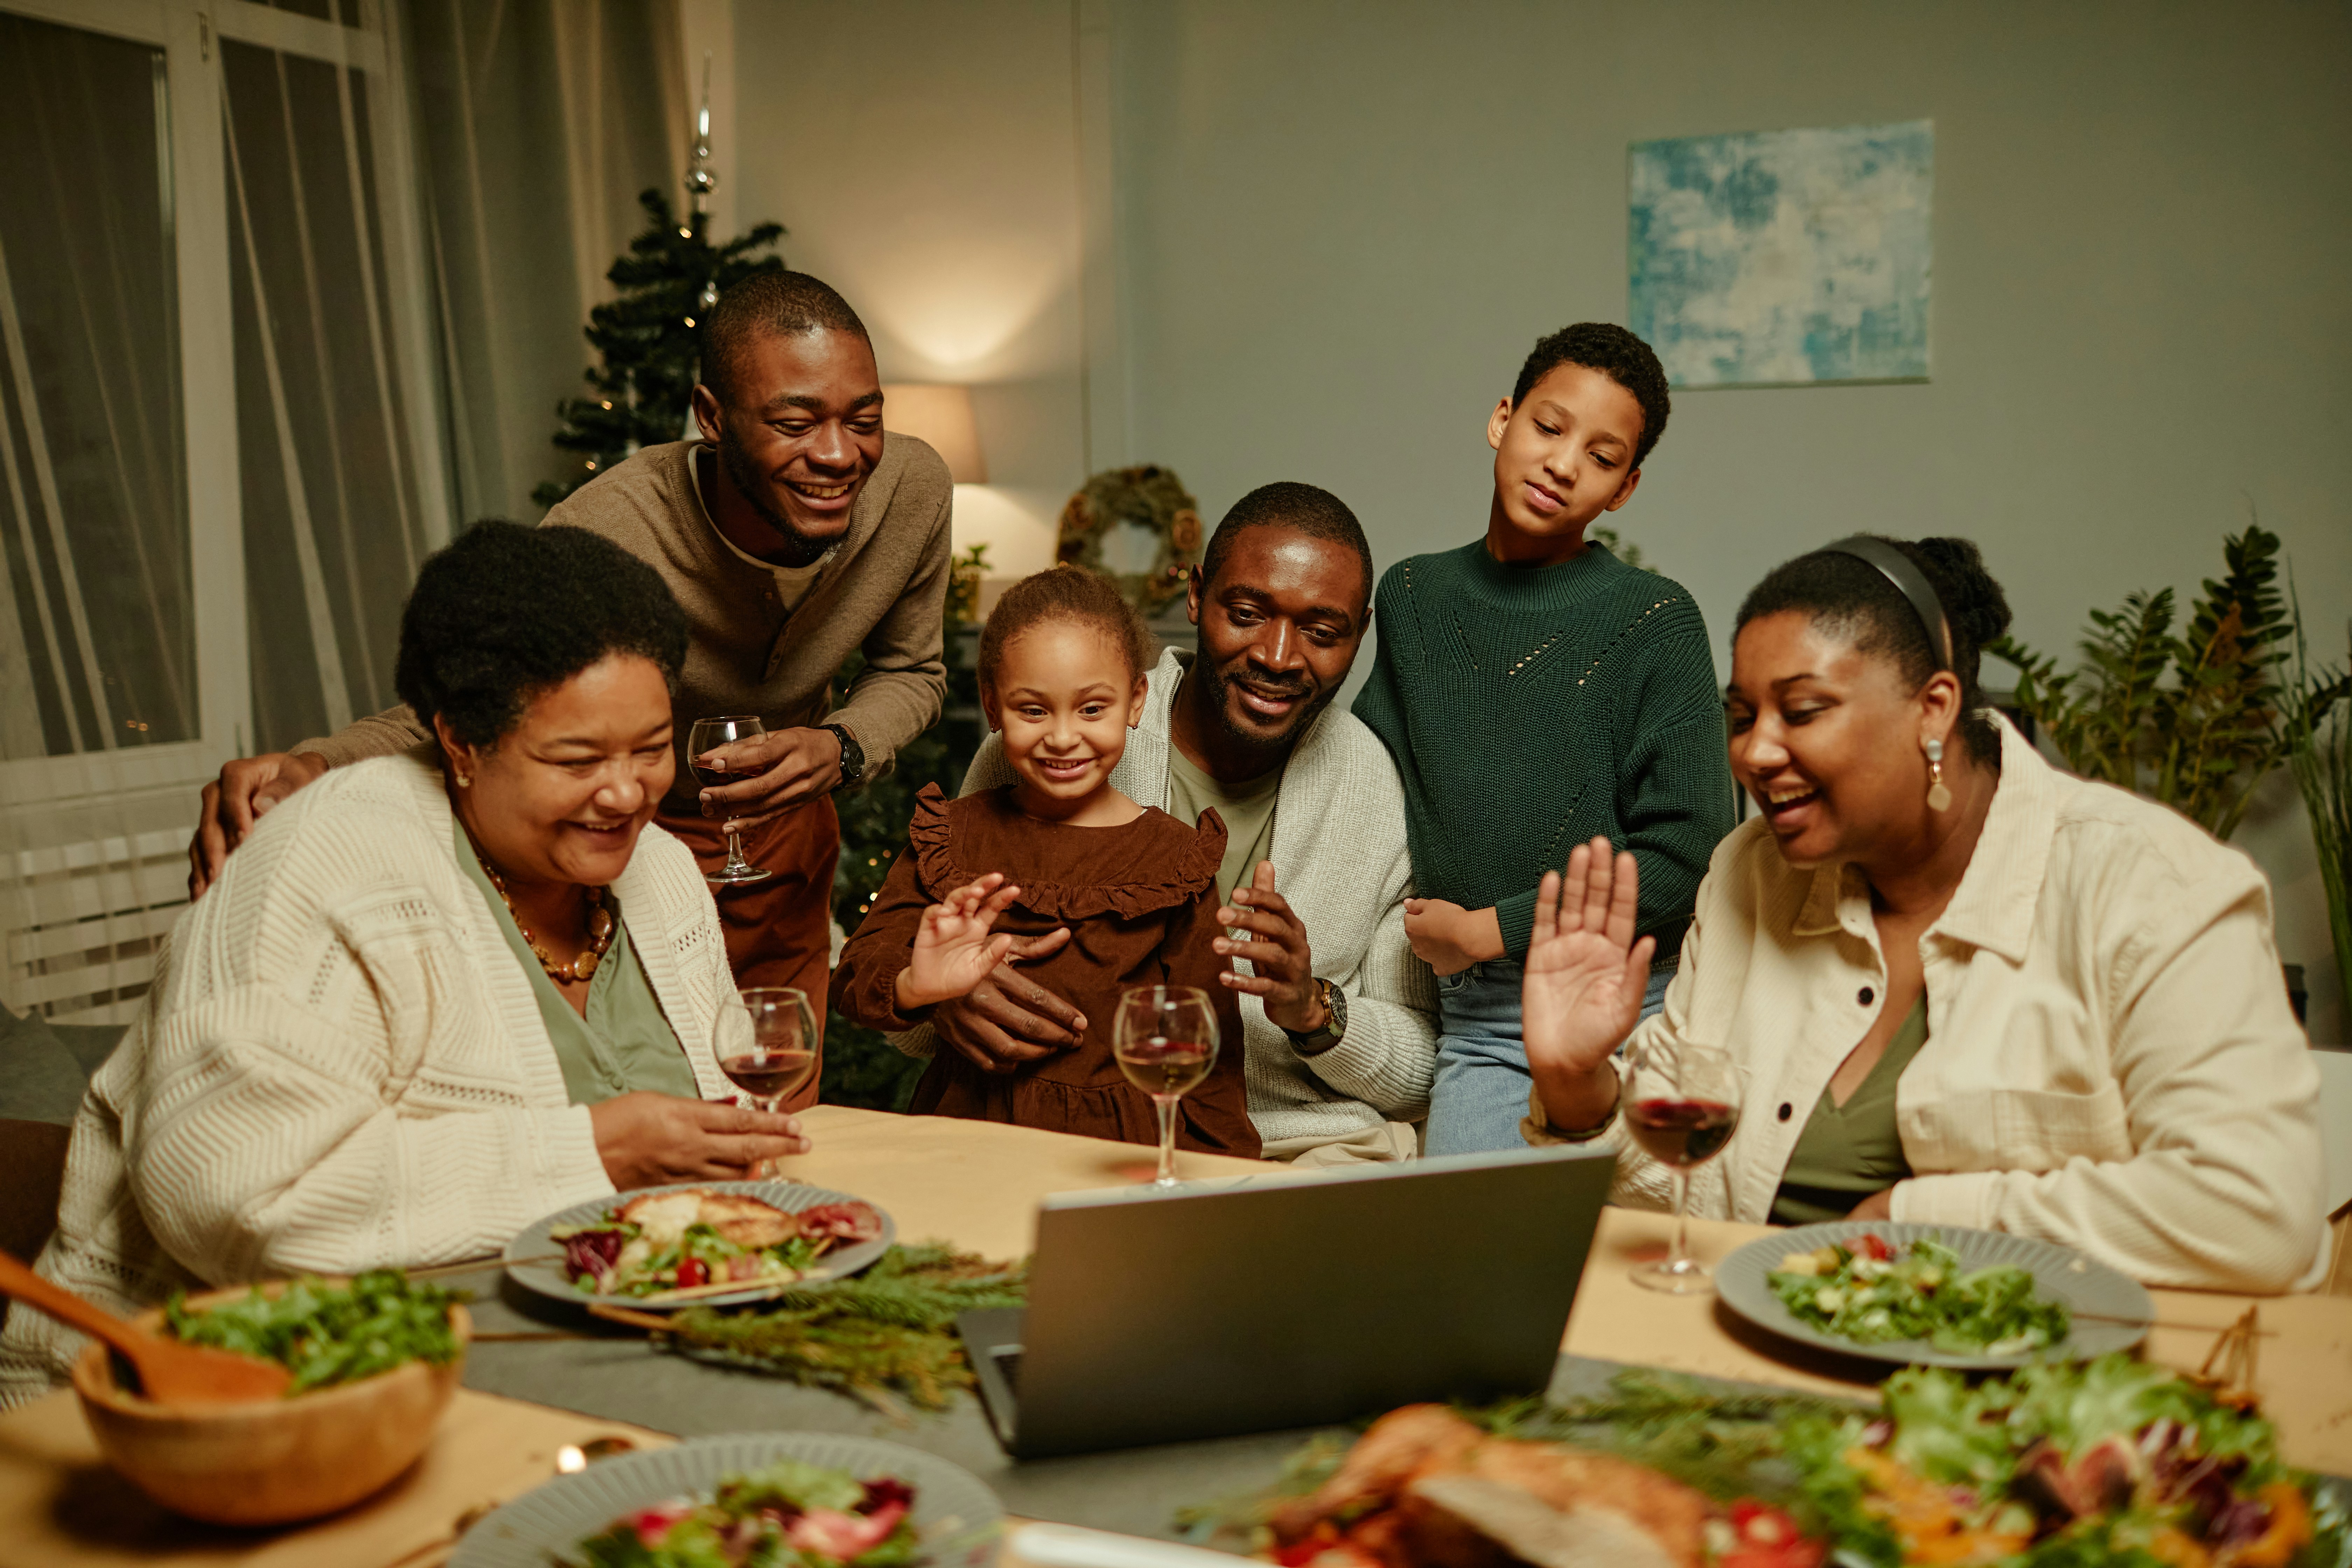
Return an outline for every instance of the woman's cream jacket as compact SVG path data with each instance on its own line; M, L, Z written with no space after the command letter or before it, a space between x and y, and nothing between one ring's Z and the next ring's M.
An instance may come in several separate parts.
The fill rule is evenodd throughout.
M1912 1177L1892 1189L1894 1219L2010 1231L2070 1245L2149 1284L2275 1292L2317 1282L2326 1260L2315 1069L2284 990L2267 881L2250 860L2164 805L2056 772L2004 721L1999 787L1973 857L1948 906L1921 938L1930 1037L1897 1085L1897 1123ZM1763 1223L1798 1138L1830 1079L1885 1005L1885 970L1865 880L1854 867L1791 868L1761 819L1750 819L1717 848L1664 1010L1637 1029L1626 1053L1683 1038L1727 1047L1745 1073L1744 1116L1726 1152L1693 1175L1691 1213ZM1621 1122L1605 1136L1621 1155L1615 1202L1662 1208L1671 1201L1670 1173L1627 1144ZM1525 1128L1531 1142L1552 1142L1538 1103Z
M117 1310L134 1311L178 1289L393 1264L420 1267L494 1253L535 1218L614 1190L598 1155L587 1106L572 1104L530 986L481 895L455 861L452 816L437 763L415 752L335 769L268 814L209 891L174 926L144 1008L90 1087L72 1133L57 1232L37 1261L40 1273ZM733 987L714 905L689 851L657 826L647 826L615 890L646 973L709 1097L729 1093L707 1047L717 1006ZM41 1394L64 1373L79 1337L26 1309L11 1310L0 1346L0 1406Z

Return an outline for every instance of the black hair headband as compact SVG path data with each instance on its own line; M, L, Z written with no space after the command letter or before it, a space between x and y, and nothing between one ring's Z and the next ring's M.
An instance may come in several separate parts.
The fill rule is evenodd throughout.
M1858 559L1876 568L1903 594L1919 618L1940 669L1956 672L1949 626L1939 597L1931 584L1907 555L1879 539L1858 533L1825 545L1816 553L1843 553Z

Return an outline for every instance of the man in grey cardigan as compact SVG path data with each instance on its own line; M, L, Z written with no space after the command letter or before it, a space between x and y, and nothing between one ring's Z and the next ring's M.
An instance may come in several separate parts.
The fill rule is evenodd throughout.
M883 395L867 333L845 300L816 278L780 271L754 276L730 289L703 325L702 375L692 406L704 439L645 447L549 510L544 524L578 526L604 536L656 569L687 614L690 646L674 700L677 773L656 820L695 851L707 872L723 860L726 830L741 829L746 856L771 877L719 891L720 922L739 984L794 986L821 1000L828 979L830 897L840 836L831 792L886 772L898 750L937 721L944 693L943 612L949 570L951 481L943 461L920 440L884 432ZM191 895L198 897L260 813L331 767L408 749L431 739L404 706L280 753L233 761L206 789L192 854ZM684 750L694 719L757 714L769 733L725 749L726 772L742 782L698 787ZM832 708L831 679L853 649L865 659L840 708ZM814 1101L815 1079L785 1109Z
M1168 651L1150 677L1145 713L1111 779L1130 798L1191 821L1213 805L1228 827L1228 852L1219 873L1221 952L1237 961L1226 982L1241 991L1247 1107L1267 1157L1312 1165L1412 1158L1433 1071L1437 1009L1430 970L1411 952L1402 923L1411 875L1402 791L1385 747L1346 710L1331 708L1367 629L1374 576L1369 547L1355 517L1335 496L1307 484L1265 485L1237 502L1220 525L1192 580L1187 611L1199 630L1197 654ZM1079 1017L1068 1003L1023 976L1017 963L1059 946L1060 932L1023 948L970 996L937 1007L927 1027L896 1038L900 1049L927 1057L943 1042L988 1070L1002 1070L1076 1043ZM993 736L968 773L964 794L1012 782Z

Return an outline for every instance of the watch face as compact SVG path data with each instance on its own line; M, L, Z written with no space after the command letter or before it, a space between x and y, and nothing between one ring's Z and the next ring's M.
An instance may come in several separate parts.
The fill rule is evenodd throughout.
M1325 1031L1335 1037L1343 1035L1347 1026L1347 1005L1344 992L1336 984L1325 981L1323 984L1323 999L1329 1016Z

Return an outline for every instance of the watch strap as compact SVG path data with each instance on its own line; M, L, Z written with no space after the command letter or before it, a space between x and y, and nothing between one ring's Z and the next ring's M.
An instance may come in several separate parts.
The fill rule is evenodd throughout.
M840 769L842 777L835 789L857 786L864 782L865 758L862 747L852 733L844 726L836 723L828 723L819 726L836 736L841 747Z
M1335 1006L1332 997L1339 989L1335 983L1318 976L1316 980L1318 997L1326 1008L1327 1021L1323 1027L1309 1033L1299 1033L1285 1028L1284 1032L1296 1049L1307 1052L1319 1052L1337 1045L1344 1036L1343 1004Z

